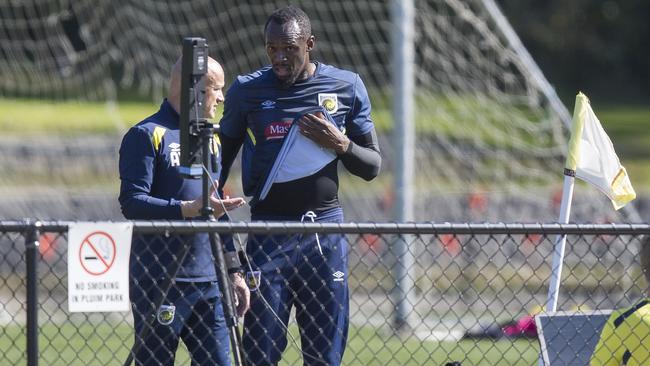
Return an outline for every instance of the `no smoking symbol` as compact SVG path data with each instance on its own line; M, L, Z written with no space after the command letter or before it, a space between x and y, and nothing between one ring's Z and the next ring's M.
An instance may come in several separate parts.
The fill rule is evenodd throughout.
M112 237L104 232L98 231L90 234L82 241L79 251L79 258L82 268L88 273L92 275L100 275L106 273L111 267L115 260L116 254L116 246Z

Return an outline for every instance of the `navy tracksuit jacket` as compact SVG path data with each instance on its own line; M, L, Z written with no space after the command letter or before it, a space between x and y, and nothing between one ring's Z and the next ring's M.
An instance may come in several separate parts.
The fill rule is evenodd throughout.
M347 338L349 311L347 260L347 241L343 235L250 235L246 249L252 269L246 274L251 290L251 308L246 315L243 344L249 365L277 365L287 341L285 329L292 307L296 307L296 319L301 332L301 342L305 365L339 365L342 359ZM230 151L229 141L243 145L242 160L242 178L244 193L248 196L255 196L277 155L291 123L307 111L320 105L342 131L351 137L367 134L375 128L370 118L370 102L365 87L357 74L317 62L314 75L287 88L281 88L271 68L267 66L251 74L239 76L228 90L220 132L225 151ZM251 210L253 220L300 221L308 211L314 211L316 222L342 222L343 214L338 201L337 159L313 175L286 183L273 184L266 199L255 203ZM224 185L232 161L225 161L221 181Z

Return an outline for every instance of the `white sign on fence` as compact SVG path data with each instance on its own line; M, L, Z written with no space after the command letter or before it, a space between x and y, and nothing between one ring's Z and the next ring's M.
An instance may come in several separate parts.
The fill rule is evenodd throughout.
M133 223L89 222L77 222L69 225L68 240L68 304L70 312L102 312L129 311L130 307L129 298L129 258L132 234Z

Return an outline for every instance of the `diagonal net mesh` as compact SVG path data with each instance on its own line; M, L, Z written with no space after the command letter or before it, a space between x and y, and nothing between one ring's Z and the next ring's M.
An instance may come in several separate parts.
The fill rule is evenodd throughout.
M228 82L236 75L257 69L267 63L262 45L262 28L268 13L285 2L256 0L240 1L76 1L0 2L0 97L103 101L116 128L103 137L41 137L5 140L2 161L12 168L14 179L3 175L1 194L7 198L5 209L13 217L37 215L42 218L121 218L114 197L118 181L115 163L120 136L125 127L138 122L121 120L119 110L129 106L116 101L119 91L124 89L151 96L155 103L163 96L170 64L178 57L182 36L201 36L207 38L212 55L224 63ZM415 175L416 220L493 221L556 221L562 178L562 165L568 132L553 92L491 0L419 0L415 2L415 96L416 114ZM398 168L393 157L400 148L392 140L395 124L392 120L391 10L389 1L369 0L297 1L310 16L317 42L313 58L360 73L370 92L384 160L381 176L370 185L344 174L341 183L341 196L350 220L385 220L391 218L395 196L391 181ZM579 187L572 212L576 221L608 222L621 220L605 200L588 187ZM27 185L43 194L33 195L15 187ZM236 195L239 184L233 179L230 189ZM47 177L49 190L42 187L42 177Z

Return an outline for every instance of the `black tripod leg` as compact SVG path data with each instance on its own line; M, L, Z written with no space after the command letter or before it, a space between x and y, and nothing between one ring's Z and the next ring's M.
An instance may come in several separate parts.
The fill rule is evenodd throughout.
M245 360L241 343L241 336L237 324L237 316L235 312L234 292L233 288L230 284L227 271L222 243L216 233L210 233L210 242L213 255L215 259L215 270L217 274L220 290L222 294L222 304L227 327L228 325L231 345L233 353L234 366L245 366ZM212 215L209 221L216 221Z
M222 303L226 324L229 329L230 340L233 353L234 366L245 366L244 356L241 344L241 338L237 326L237 317L234 310L234 293L228 277L223 246L216 233L212 232L209 235L212 254L215 260L214 265L219 284L220 290L222 294ZM202 216L210 222L216 222L210 202L209 194L211 183L211 178L207 170L210 165L210 161L216 159L211 150L215 129L210 127L200 129L202 152L203 171L202 175L203 197Z

